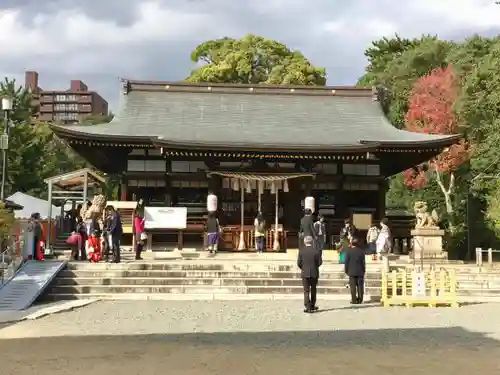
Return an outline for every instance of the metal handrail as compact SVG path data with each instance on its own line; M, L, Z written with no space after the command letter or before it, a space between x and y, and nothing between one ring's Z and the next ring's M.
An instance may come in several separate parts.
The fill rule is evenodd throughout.
M6 249L1 252L0 255L1 262L2 266L6 265L6 256L12 253L12 250L16 248L17 246L21 244L21 238L18 238L14 243L13 245L7 245ZM10 265L16 261L17 257L13 257L10 262L8 266L4 267L1 273L0 285L3 285L5 281L5 274L8 269ZM23 259L23 261L19 264L19 268L24 262L23 256L19 256L19 258Z

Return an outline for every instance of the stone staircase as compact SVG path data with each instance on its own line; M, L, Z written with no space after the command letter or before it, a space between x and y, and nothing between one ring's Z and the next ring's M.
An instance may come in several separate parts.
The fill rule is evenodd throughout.
M302 298L302 286L299 271L292 261L284 262L251 261L243 262L207 260L200 261L183 260L172 262L135 262L116 264L97 264L70 262L65 270L61 271L42 297L46 301L88 298L112 299L265 299ZM318 292L322 299L349 299L349 290L346 286L347 280L341 265L335 264L324 264L322 271ZM370 265L366 278L366 290L367 298L377 298L380 293L380 266Z
M71 262L59 274L42 297L45 301L92 298L108 299L265 299L302 298L302 289L299 271L295 264L295 254L266 254L259 256L255 254L218 254L216 258L198 258L170 259L157 257L140 262L133 261L134 255L127 247L122 253L122 264ZM467 264L450 263L442 266L456 268L459 298L463 301L500 301L500 267L478 267ZM349 290L346 286L347 280L342 267L331 254L324 254L325 261L321 270L321 276L318 292L323 299L349 299ZM381 285L380 274L381 264L367 259L366 296L375 300L379 298ZM391 261L391 268L412 267L405 258ZM145 253L148 257L152 257L151 253ZM70 254L66 251L64 257Z
M492 299L500 299L500 267L484 267L462 266L460 267L456 267L456 271L459 295L463 297L472 297L485 300Z
M66 242L67 237L68 239L69 233L61 233L56 236L56 237L54 241L51 245L52 248L55 253L62 253L68 250L69 246Z

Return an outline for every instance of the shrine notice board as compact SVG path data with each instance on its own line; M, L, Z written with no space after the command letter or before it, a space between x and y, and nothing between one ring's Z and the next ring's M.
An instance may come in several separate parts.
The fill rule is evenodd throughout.
M145 223L145 230L160 229L186 229L187 225L187 207L145 207L144 215Z

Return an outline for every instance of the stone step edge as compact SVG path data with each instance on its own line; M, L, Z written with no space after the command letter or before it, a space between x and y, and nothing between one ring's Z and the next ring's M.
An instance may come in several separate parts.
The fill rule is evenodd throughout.
M192 276L186 277L182 276L176 277L155 277L151 276L147 277L117 276L110 277L100 276L94 276L90 277L84 276L57 276L55 280L61 279L66 280L97 280L108 279L115 280L119 279L134 280L147 280L151 279L160 280L210 280L225 280L244 281L249 280L253 281L257 280L272 281L278 280L283 281L292 281L301 280L300 277L293 278L289 277L285 278L277 277L198 277ZM319 283L324 280L333 281L343 281L347 283L348 279L347 277L343 278L326 277L324 278L320 278ZM365 282L381 282L381 279L376 277L365 277Z
M223 286L217 285L159 285L155 284L133 285L126 284L106 285L86 285L82 284L74 285L66 285L54 284L48 287L51 288L86 288L84 287L93 288L97 287L106 289L117 288L124 288L128 289L143 288L166 288L170 287L174 288L179 286L186 289L214 290L227 289L246 289L250 288L267 289L279 288L294 289L301 291L303 287L301 285L291 286L248 286L244 285L240 286L234 285ZM336 286L322 285L320 283L317 288L318 290L329 289L334 289L347 290L347 286ZM373 287L368 287L365 289L375 289L379 291L380 287L377 286Z
M187 272L207 272L240 273L270 273L268 272L277 273L295 273L299 275L300 271L297 267L290 270L280 271L282 270L264 270L260 269L256 270L251 268L246 270L234 269L217 269L213 270L209 269L184 269L180 268L160 269L150 269L132 268L124 267L120 264L116 265L111 264L107 267L103 266L93 267L95 265L89 265L89 266L80 268L68 267L60 271L75 272L97 272L108 271L112 272L114 271L119 272L123 271L144 272ZM329 267L325 269L320 269L320 275L323 273L344 273L343 267ZM380 273L380 269L367 269L367 274L374 273Z
M43 299L63 300L66 299L87 299L110 300L137 300L141 301L150 300L192 301L207 300L295 300L302 301L304 295L300 294L219 294L215 293L197 294L184 293L174 294L126 293L104 294L99 293L77 294L48 293L43 296ZM326 294L318 296L318 303L321 307L321 300L349 301L349 294ZM365 301L380 301L380 297L365 294Z

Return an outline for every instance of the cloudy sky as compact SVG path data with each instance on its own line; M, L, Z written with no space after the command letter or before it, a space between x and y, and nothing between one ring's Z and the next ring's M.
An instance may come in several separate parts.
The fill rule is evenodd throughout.
M247 33L258 34L280 40L292 48L300 50L317 65L327 68L329 84L352 84L362 74L365 63L363 52L372 40L397 33L409 37L417 36L423 33L436 34L443 38L459 39L474 33L489 35L500 33L500 6L492 0L165 0L0 0L0 77L9 76L24 82L23 74L27 69L40 72L40 86L45 89L65 89L70 79L82 79L90 88L99 91L115 108L119 95L118 78L177 80L185 78L192 66L188 55L195 45L205 40L226 36L239 37Z

